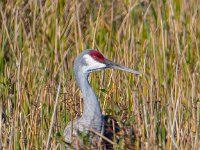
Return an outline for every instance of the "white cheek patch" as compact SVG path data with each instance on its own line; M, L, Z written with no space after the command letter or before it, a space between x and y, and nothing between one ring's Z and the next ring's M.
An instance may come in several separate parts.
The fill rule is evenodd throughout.
M97 61L93 59L90 55L87 54L83 56L84 59L87 65L88 66L84 66L83 69L84 72L87 72L91 70L95 70L102 69L106 67L106 65Z

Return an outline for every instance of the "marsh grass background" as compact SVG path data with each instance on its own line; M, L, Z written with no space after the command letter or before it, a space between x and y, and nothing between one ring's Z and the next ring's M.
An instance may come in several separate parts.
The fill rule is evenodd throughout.
M182 0L130 1L126 0L100 1L57 0L53 1L37 0L7 0L2 0L0 6L0 105L6 117L0 124L0 132L1 146L5 149L43 149L47 148L56 149L63 149L62 134L65 127L72 118L81 115L82 107L81 94L75 83L73 75L73 61L80 52L87 48L95 48L101 51L106 57L124 65L137 69L143 74L139 77L131 74L118 71L108 70L92 74L90 79L92 86L98 94L102 108L104 114L110 114L118 121L123 131L120 136L120 143L114 147L118 149L131 148L140 149L198 149L200 145L200 49L200 17L199 12L200 0ZM135 137L133 142L125 133L127 127L134 127ZM57 100L56 114L53 112ZM60 82L61 84L60 90L57 89ZM55 119L51 119L54 113Z

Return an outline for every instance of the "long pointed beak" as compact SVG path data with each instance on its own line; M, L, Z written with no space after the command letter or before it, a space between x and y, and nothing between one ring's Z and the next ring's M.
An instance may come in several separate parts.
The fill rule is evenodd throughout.
M128 72L139 75L141 74L137 71L129 68L115 63L107 59L106 58L105 63L107 68L117 69L120 70Z

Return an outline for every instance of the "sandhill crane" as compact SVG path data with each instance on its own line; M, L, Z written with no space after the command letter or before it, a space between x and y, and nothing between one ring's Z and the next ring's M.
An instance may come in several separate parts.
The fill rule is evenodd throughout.
M100 52L96 50L88 49L79 54L79 55L75 60L74 65L74 69L75 79L83 95L83 112L81 117L70 122L65 129L64 134L64 138L66 143L72 143L74 138L79 136L79 133L85 133L89 135L89 140L90 144L97 143L100 138L98 137L100 136L95 133L103 133L102 132L103 127L104 129L105 121L104 117L102 114L101 108L97 97L94 91L89 83L88 78L89 74L92 72L105 69L107 68L111 68L120 70L125 71L136 74L139 74L139 72L115 63L105 58ZM96 131L95 132L91 132L91 131Z

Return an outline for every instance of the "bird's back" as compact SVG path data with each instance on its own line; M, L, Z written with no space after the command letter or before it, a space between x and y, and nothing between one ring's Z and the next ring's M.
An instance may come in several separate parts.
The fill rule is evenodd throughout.
M120 130L120 128L116 120L111 117L106 115L107 116L103 116L103 120L102 129L101 133L98 132L88 127L88 128L83 125L82 126L79 122L79 119L73 120L73 122L70 122L66 128L65 129L64 134L65 142L71 144L72 148L83 147L97 148L101 147L103 149L113 149L113 143L109 142L109 140L112 141L115 134L117 134Z

